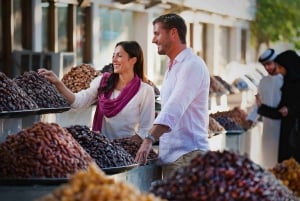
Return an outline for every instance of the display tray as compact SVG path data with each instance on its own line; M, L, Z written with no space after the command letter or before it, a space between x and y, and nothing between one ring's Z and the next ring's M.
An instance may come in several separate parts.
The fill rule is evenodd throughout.
M28 115L32 115L36 114L39 110L40 109L32 109L30 110L22 110L8 111L4 111L0 112L0 118L14 118L23 117Z
M226 131L213 131L209 133L209 138L211 138L218 135L225 134L228 132Z
M131 164L133 165L123 166L115 167L105 168L101 168L101 170L105 172L107 174L112 174L121 173L132 169L140 165L138 164Z
M245 130L226 130L226 134L229 135L237 135L241 134L245 132Z
M5 186L16 185L20 186L25 185L27 186L32 185L58 185L69 182L69 178L10 178L2 179L1 177L0 181L0 185Z
M54 113L59 113L64 112L70 110L70 107L60 107L58 108L39 108L39 111L38 109L37 114L41 114Z

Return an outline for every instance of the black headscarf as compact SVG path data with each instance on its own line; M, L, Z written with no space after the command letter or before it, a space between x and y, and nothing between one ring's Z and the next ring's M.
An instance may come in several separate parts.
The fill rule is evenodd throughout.
M283 52L277 55L277 56L274 60L276 63L280 65L286 69L286 74L284 79L287 81L300 81L300 56L293 50L287 50Z

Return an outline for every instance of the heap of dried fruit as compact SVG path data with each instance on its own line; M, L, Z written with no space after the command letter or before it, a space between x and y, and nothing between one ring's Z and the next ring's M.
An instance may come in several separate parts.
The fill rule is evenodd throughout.
M66 128L78 142L90 155L96 162L99 167L104 168L117 167L126 166L134 164L134 158L125 150L121 147L109 141L107 137L97 132L91 131L87 126L75 125Z
M142 141L136 142L138 141L135 141L130 138L122 138L118 139L114 139L113 142L114 143L122 147L135 158L136 154L140 147L142 143ZM158 154L152 149L151 149L148 156L148 160L155 159L159 158L158 157Z
M291 190L296 193L296 195L300 197L300 164L293 158L289 158L291 159L285 160L281 163L276 164L275 167L271 168L270 170L276 177L276 178L280 179L283 183L285 185Z
M14 80L36 103L40 108L52 108L69 107L69 105L66 100L57 90L54 85L49 82L46 78L38 74L37 72L33 71L28 71L30 72L26 72L22 75L17 76Z
M224 94L228 94L229 92L221 82L217 80L214 76L210 76L210 85L209 94L216 94L220 95L219 94L223 95Z
M232 152L226 151L222 152L218 151L210 151L205 154L196 156L191 162L190 164L177 170L171 177L163 180L156 181L151 187L150 192L162 198L172 201L221 201L225 200L236 201L234 200L261 201L295 201L299 199L271 173L265 170L253 162L245 156Z
M99 75L99 72L94 69L91 65L87 64L82 64L71 68L71 70L63 76L62 81L71 91L75 93L81 91L81 90L89 88L90 84L90 83L93 79Z
M233 120L239 125L243 127L243 129L246 129L246 131L249 127L248 123L246 119L247 118L247 114L245 110L244 110L239 107L235 107L232 109L227 111L223 111L217 112L213 114L210 115L215 118L216 118L224 116L229 117Z
M209 116L209 136L213 136L214 134L219 133L226 131L224 127L217 121L213 118L214 117Z
M89 163L93 161L93 160L90 156L65 129L54 123L48 123L38 122L31 127L23 130L16 134L8 136L5 141L0 144L0 178L38 178L42 177L53 178L65 178L81 169L87 169Z
M105 175L95 164L91 164L87 171L79 171L75 174L72 177L68 183L61 186L53 191L52 193L40 198L36 201L167 201L156 197L150 193L143 193L141 192L133 186L124 182L116 181L112 178Z
M14 81L7 77L4 73L0 72L0 112L5 111L11 111L24 110L37 109L38 107L37 105L32 98L27 95Z

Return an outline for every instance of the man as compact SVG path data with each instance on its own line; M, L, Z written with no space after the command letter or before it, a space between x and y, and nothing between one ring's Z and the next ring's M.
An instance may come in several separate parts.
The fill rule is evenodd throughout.
M161 89L161 100L162 108L156 119L148 135L144 140L136 156L136 161L140 163L145 163L148 155L153 143L159 139L159 158L162 165L163 177L168 177L172 175L176 169L189 163L192 158L199 154L209 150L208 135L208 128L209 120L208 105L210 78L208 70L206 65L202 59L194 54L190 48L187 48L186 41L187 26L183 18L176 14L166 14L156 18L153 22L153 26L154 34L152 42L156 44L160 55L167 55L169 59L169 67L166 71Z
M277 66L274 60L277 55L274 49L270 48L262 53L259 58L259 62L263 65L268 74L268 75L263 77L260 81L258 87L257 101L262 102L262 103L271 107L277 107L280 101L281 97L281 88L283 84L283 76L277 73ZM280 120L276 119L272 119L267 117L263 117L262 147L261 154L261 165L266 168L272 168L277 162L278 148L280 128ZM257 112L257 103L247 117L250 122L255 123L258 115Z

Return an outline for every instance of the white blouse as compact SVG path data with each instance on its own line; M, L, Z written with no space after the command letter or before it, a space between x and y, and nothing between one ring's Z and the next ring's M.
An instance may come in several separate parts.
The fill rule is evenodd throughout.
M142 82L140 87L137 93L128 103L116 116L108 118L104 116L102 124L102 128L101 133L105 135L110 139L114 139L133 136L131 135L137 134L143 138L147 135L153 123L155 116L155 97L153 88L149 85L143 82ZM90 88L83 90L75 94L75 101L71 105L72 108L77 109L83 108L89 106L97 101L98 91L102 75L95 78L90 84ZM112 96L118 95L121 91L115 90Z

